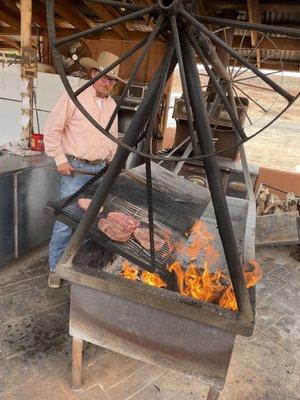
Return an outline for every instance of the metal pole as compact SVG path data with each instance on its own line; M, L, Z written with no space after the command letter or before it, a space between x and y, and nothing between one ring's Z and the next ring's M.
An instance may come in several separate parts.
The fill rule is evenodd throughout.
M238 308L244 318L249 322L253 321L253 316L249 296L244 277L238 252L231 220L225 196L222 185L217 156L213 156L203 160L207 176L218 227L231 279L236 297ZM207 116L205 104L199 78L195 57L187 37L182 32L181 37L181 45L185 67L188 87L189 88L190 98L194 119L194 124L197 134L202 154L210 153L214 151L214 145L210 125Z
M255 200L251 178L249 171L246 154L245 151L244 146L242 143L238 148L240 155L241 162L243 170L243 173L246 185L247 186L248 198L250 202L254 202ZM227 84L229 101L233 110L235 114L236 118L238 118L238 112L233 91L232 82L228 82ZM235 128L235 132L237 140L238 142L240 138L240 137L239 133Z
M58 265L58 271L60 264L72 261L80 246L83 238L94 221L97 214L108 195L114 183L121 172L131 151L119 146L115 155L101 183L98 187L94 195L91 203L77 227L67 247L64 252ZM124 142L131 146L135 146L138 137L140 133L144 128L149 116L149 110L153 109L156 99L157 92L160 86L160 82L164 77L166 68L169 71L170 61L172 58L174 50L174 46L170 46L150 85L143 102L138 109L128 129L124 138ZM175 62L173 59L172 68L175 69Z

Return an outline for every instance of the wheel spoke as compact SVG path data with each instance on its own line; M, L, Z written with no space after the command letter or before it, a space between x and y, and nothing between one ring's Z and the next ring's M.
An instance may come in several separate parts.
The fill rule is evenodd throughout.
M129 88L134 80L138 71L138 70L151 46L163 22L164 18L160 15L158 19L157 23L153 30L149 36L145 45L143 52L138 59L133 70L128 82L127 82L120 98L118 99L116 107L107 125L106 129L109 131L123 103L123 101Z
M254 66L258 66L256 65L260 64L278 52L278 50L276 50L270 54L262 59L258 62L256 62L255 61ZM236 78L240 76L246 72L248 70L244 70L246 71L243 71L240 73L234 76L236 77L233 78ZM248 60L250 59L249 57Z
M212 81L216 91L218 94L224 105L226 110L230 117L234 127L242 139L246 139L247 137L243 129L239 120L236 116L223 90L219 84L213 72L210 68L199 45L198 44L191 31L190 28L186 28L187 36L194 49L201 61L205 68L207 73ZM220 112L218 122L220 117L221 111Z
M240 52L242 48L243 43L245 38L246 32L246 31L245 29L239 46L239 47L238 51ZM235 68L237 63L237 59L235 59L234 62L234 64L232 68L231 77L233 77L234 68Z
M234 81L235 86L237 87L237 85L242 85L250 87L256 88L260 90L262 90L274 93L274 91L272 89L265 87L257 85L250 84L242 82Z
M255 76L249 76L251 77L247 77L239 79L234 81L235 83L239 83L239 82L247 80L256 79L259 77ZM282 73L282 71L272 71L274 72L266 73L265 76L267 76L272 75L280 73Z
M182 15L196 27L201 31L212 39L215 43L219 45L234 57L258 76L278 93L288 101L291 102L294 100L294 96L289 93L262 73L262 72L241 56L234 50L230 47L222 40L194 18L182 8L178 8L181 15Z
M251 57L257 49L261 42L264 37L262 36L258 42L256 43L255 48L253 48L249 55L246 59L248 61L249 61ZM250 69L248 69L246 70L241 72L240 74L240 72L242 68L242 67L241 65L236 73L233 77L233 79L234 79L241 74L244 73Z
M146 44L147 40L147 38L146 38L135 46L129 51L120 57L112 64L103 70L93 78L91 79L85 84L76 91L74 92L75 96L77 96L90 86L100 79L115 67L128 58L138 50Z
M176 18L174 15L170 17L171 24L172 34L173 32L175 50L179 67L180 74L183 91L184 98L187 117L188 121L188 125L190 133L192 143L195 154L199 154L198 143L194 128L193 121L193 117L191 109L188 91L185 72L182 55Z
M234 92L236 97L240 104L242 108L245 113L246 117L248 120L250 124L250 125L254 125L253 124L249 116L246 108L242 102L236 91L234 86L232 84L232 88Z
M97 26L69 36L59 39L58 39L54 42L54 46L58 46L73 40L81 38L81 37L95 33L99 33L107 29L130 20L149 13L157 9L157 5L153 5L155 6L148 7L144 9L128 14L130 15L123 16L114 20L109 21L103 24Z
M251 101L255 104L266 113L267 113L267 110L262 106L255 100L244 91L237 86L235 84L234 87L238 90Z

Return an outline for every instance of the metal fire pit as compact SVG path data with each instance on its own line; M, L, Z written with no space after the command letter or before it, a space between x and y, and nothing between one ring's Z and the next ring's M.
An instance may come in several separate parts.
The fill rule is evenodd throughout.
M61 276L71 282L70 326L70 333L73 337L73 386L78 389L81 384L81 366L82 340L87 341L148 363L155 364L197 379L211 387L208 399L216 399L224 384L236 334L251 336L255 322L247 322L240 312L234 312L220 307L214 304L198 301L171 291L148 286L138 281L130 281L116 274L103 270L80 265L73 263L59 264L58 271ZM189 213L190 221L185 221L187 227L198 212L198 217L206 223L215 236L215 245L221 253L220 265L226 265L226 260L222 252L221 240L219 236L214 213L208 190L185 180L154 164L153 169L153 179L156 186L168 193L169 207L182 207L182 201L197 199L198 209L194 204L194 212ZM254 231L255 214L250 201L228 197L227 201L237 241L238 250L243 260L254 258ZM75 204L69 206L58 215L59 219L75 227L82 215L75 212ZM162 224L162 220L169 229L170 221L163 218L154 207L155 222ZM144 176L144 166L140 166L130 171L142 180ZM251 308L255 310L255 289L249 289ZM100 243L102 238L97 237L92 226L88 234ZM123 250L113 243L112 247L118 254L123 255ZM132 253L131 258L137 260L141 267L140 256ZM59 208L59 203L50 203L52 211ZM118 180L113 195L117 197ZM179 236L180 223L176 229ZM186 228L185 224L182 228L182 235ZM109 270L114 272L114 268L110 265ZM131 191L127 185L127 194Z

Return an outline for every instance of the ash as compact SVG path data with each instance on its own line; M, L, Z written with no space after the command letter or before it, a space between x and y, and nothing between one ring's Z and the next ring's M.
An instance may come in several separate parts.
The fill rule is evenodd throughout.
M107 266L112 264L116 258L116 255L110 250L90 240L83 244L74 259L74 264L82 267L86 266L98 269L106 269Z

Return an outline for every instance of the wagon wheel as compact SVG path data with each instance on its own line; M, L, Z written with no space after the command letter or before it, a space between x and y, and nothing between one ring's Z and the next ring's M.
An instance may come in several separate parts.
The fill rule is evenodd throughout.
M235 99L239 110L239 114L242 120L244 129L247 134L255 133L256 124L261 127L277 115L285 105L285 101L280 101L280 95L270 87L259 77L241 64L236 58L233 58L221 51L222 60L231 77ZM245 29L239 32L239 43L236 52L240 55L244 57L256 67L260 67L266 70L265 74L283 88L283 69L282 56L280 51L272 39L262 32L257 32L258 38L255 46L251 50L245 49L248 31ZM230 117L220 104L217 114L211 117L211 124L217 126L220 122L225 125L230 124ZM228 45L232 45L233 37L233 28L227 27L219 29L213 32L223 39ZM200 73L203 89L209 96L214 88L204 68ZM268 62L271 57L276 59L280 66L276 70L268 69ZM268 44L269 50L258 50L261 43ZM219 84L224 87L224 81ZM255 59L257 53L257 62Z
M267 33L275 33L300 37L300 31L297 30L204 17L193 17L197 0L159 0L151 6L108 0L91 0L126 11L121 17L98 26L64 38L56 39L54 20L54 0L47 0L47 19L50 42L56 68L71 99L82 113L99 131L119 145L117 152L94 196L90 206L81 220L69 244L64 253L60 263L70 262L76 253L85 234L86 234L109 193L123 166L130 152L137 153L146 159L146 173L150 188L148 209L150 214L151 198L151 175L150 160L182 161L203 159L206 170L218 227L239 310L247 321L254 321L248 291L246 286L225 196L221 188L218 163L216 155L230 148L215 153L208 116L221 102L228 113L238 138L237 142L232 148L239 146L259 133L278 118L298 98L284 89L221 39L201 22L223 26L227 25ZM71 89L60 58L59 46L69 41L83 37L88 34L99 33L116 25L146 15L156 21L154 28L146 38L75 92ZM240 122L234 96L234 90L231 75L221 62L212 44L218 46L264 82L268 87L276 92L285 102L285 108L261 129L247 137ZM152 154L150 143L155 118L167 79L173 72L177 62L179 66L194 157L171 157ZM77 97L84 90L134 53L142 49L114 113L106 127L99 125L83 107ZM168 41L167 50L127 131L123 141L116 139L109 131L127 90L133 81L142 62L152 45L156 36L164 34ZM201 88L195 54L200 58L216 92L210 108L207 109ZM146 124L146 149L142 152L136 150L137 141ZM154 247L153 231L150 227L151 259Z
M196 139L193 134L192 121L192 114L187 106L187 113L194 152L193 157L173 157L151 154L139 151L133 146L129 146L121 140L115 138L109 131L115 117L121 106L127 90L134 80L138 70L158 34L163 34L167 37L174 40L176 55L180 68L184 97L188 105L189 101L185 82L185 75L182 57L182 50L180 41L184 31L197 54L213 76L209 85L213 90L225 92L225 96L220 93L222 106L227 111L232 124L238 132L241 139L236 146L245 142L258 134L275 121L290 107L297 97L285 90L279 81L274 79L274 73L264 73L248 60L249 54L243 57L242 46L237 51L232 48L215 33L207 28L199 20L209 23L213 23L221 26L227 24L243 30L243 38L247 30L263 33L256 46L250 53L250 57L263 39L272 42L265 34L270 33L277 33L296 37L300 36L299 30L282 28L200 16L195 18L193 14L193 6L196 2L186 2L178 0L158 0L157 4L151 6L108 0L89 0L108 5L122 11L123 16L117 19L98 26L64 38L56 39L54 19L54 0L47 0L47 16L49 35L56 68L70 97L83 114L104 134L123 147L146 158L154 160L176 161L199 160L215 154L198 155ZM157 22L149 36L138 44L131 50L122 56L113 64L74 93L66 77L59 50L60 45L93 33L99 33L116 25L147 15ZM118 103L117 109L107 127L100 126L86 111L81 105L77 98L79 94L114 67L128 58L142 47L143 51L136 64ZM216 71L216 66L205 51L208 38L215 47L215 45L223 49L233 60L233 65L228 68L230 77L222 76L223 71ZM251 134L247 136L239 121L234 116L234 105L227 101L229 97L224 89L228 81L232 82L234 96L239 98L248 96L251 106L247 111L240 100L238 106L244 109L246 115L245 128L250 127ZM276 98L281 99L282 110L277 110L276 114L267 120L266 124L260 125L258 130L253 131L253 124L266 115ZM246 93L248 88L262 90L274 99L266 105ZM257 118L251 118L251 114L255 108L262 114ZM205 77L199 77L205 91ZM274 54L279 51L274 44ZM220 154L229 148L217 152ZM228 26L222 30L226 32Z

